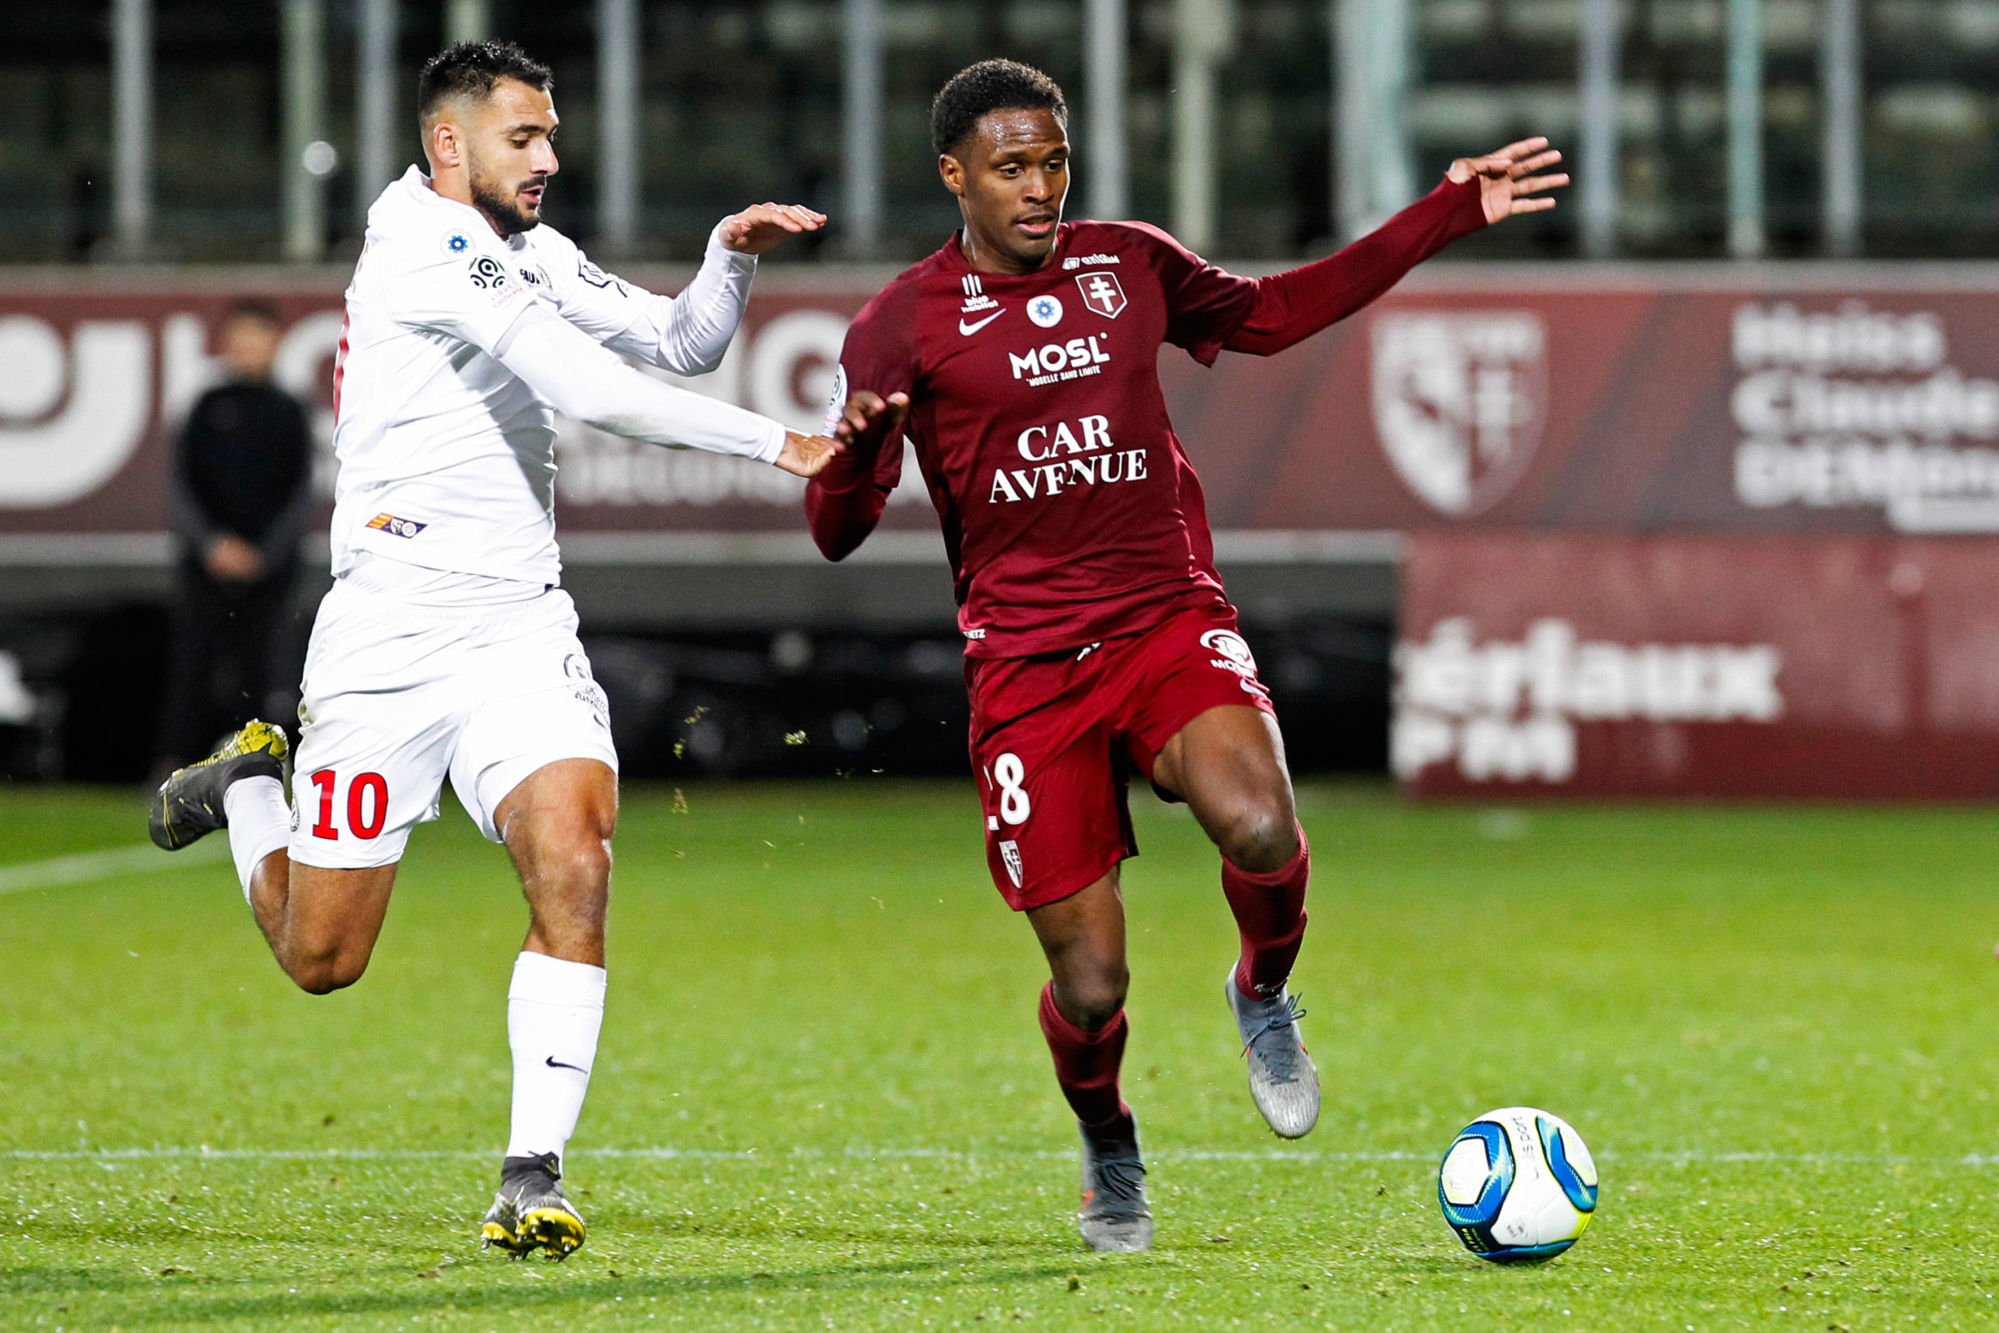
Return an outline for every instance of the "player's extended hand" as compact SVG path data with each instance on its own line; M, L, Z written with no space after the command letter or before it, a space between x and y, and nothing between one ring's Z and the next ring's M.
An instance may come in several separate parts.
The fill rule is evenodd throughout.
M858 454L871 455L878 452L883 442L898 430L907 414L909 403L908 394L892 393L886 401L873 391L861 390L851 396L834 430L835 438Z
M1486 222L1490 225L1510 216L1554 209L1555 199L1526 197L1569 184L1570 177L1564 172L1541 175L1534 174L1563 160L1560 152L1549 148L1546 137L1535 137L1512 143L1484 157L1455 159L1446 173L1448 179L1459 184L1478 178Z
M810 478L821 472L836 455L845 452L846 446L840 441L824 436L787 432L786 440L775 462L776 467L801 477Z
M721 237L725 247L736 252L759 255L795 236L820 229L827 221L827 216L800 205L781 205L765 202L723 219Z

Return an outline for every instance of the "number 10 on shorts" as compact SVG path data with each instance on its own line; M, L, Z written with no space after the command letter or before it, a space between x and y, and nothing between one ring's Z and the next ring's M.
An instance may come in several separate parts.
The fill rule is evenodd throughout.
M988 780L997 790L999 797L999 820L1010 826L1017 826L1025 822L1031 814L1031 800L1024 788L1025 772L1023 761L1015 754L1008 751L996 757L988 774Z
M364 772L348 780L345 810L347 831L358 839L373 839L381 833L386 820L388 801L386 781L380 773ZM317 818L309 831L315 837L334 841L341 834L334 822L337 775L331 768L312 772L309 780L317 790Z

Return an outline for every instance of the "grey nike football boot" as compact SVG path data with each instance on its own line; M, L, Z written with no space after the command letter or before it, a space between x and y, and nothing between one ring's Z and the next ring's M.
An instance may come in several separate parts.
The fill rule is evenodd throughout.
M1103 1127L1079 1126L1082 1142L1081 1174L1082 1200L1078 1217L1079 1233L1092 1250L1104 1252L1140 1252L1149 1249L1154 1229L1144 1187L1145 1172L1134 1119L1128 1114Z
M504 1158L501 1187L481 1226L482 1248L498 1247L517 1260L539 1246L554 1260L564 1259L584 1243L585 1225L579 1211L561 1190L559 1160L553 1152L534 1156Z
M227 824L223 797L230 784L248 777L267 776L283 780L283 762L288 752L288 741L281 726L252 720L210 757L172 773L153 795L149 811L149 834L156 845L167 851L179 850Z
M1232 965L1224 988L1243 1043L1251 1094L1256 1105L1275 1133L1288 1140L1302 1137L1314 1127L1320 1113L1321 1095L1317 1071L1303 1044L1297 1022L1306 1013L1286 989L1268 999L1243 993L1236 982L1236 968Z

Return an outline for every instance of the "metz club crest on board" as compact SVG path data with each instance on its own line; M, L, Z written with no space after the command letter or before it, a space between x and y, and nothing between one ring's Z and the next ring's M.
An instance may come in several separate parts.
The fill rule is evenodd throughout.
M1547 407L1546 332L1537 313L1498 310L1472 312L1415 311L1383 313L1371 325L1373 402L1376 428L1384 451L1403 481L1434 509L1454 517L1478 514L1499 501L1520 477L1539 441Z
M1081 292L1084 305L1092 311L1107 318L1116 318L1126 306L1127 298L1115 273L1098 271L1078 275L1075 280Z

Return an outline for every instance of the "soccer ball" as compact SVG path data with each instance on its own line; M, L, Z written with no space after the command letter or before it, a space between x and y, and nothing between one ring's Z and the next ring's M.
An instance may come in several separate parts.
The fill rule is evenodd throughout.
M1456 1137L1441 1164L1438 1180L1439 1201L1445 1219L1468 1250L1486 1260L1502 1262L1544 1261L1570 1248L1589 1224L1598 1199L1598 1176L1590 1153L1575 1130L1560 1118L1529 1106L1496 1109L1477 1118Z

